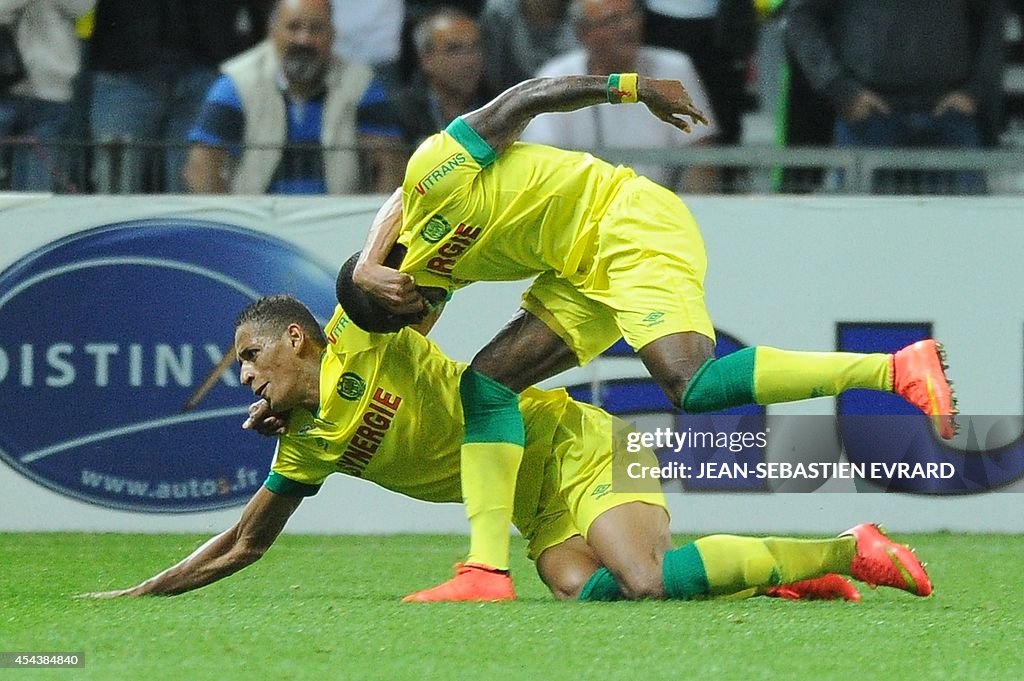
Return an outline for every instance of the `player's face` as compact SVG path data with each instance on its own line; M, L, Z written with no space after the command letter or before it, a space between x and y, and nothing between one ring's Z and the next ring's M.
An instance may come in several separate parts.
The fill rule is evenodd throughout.
M236 355L240 363L240 382L251 389L256 396L268 401L272 410L279 413L285 412L307 401L307 397L303 392L301 377L301 363L296 339L290 328L279 336L262 333L251 324L243 324L236 329L235 340Z

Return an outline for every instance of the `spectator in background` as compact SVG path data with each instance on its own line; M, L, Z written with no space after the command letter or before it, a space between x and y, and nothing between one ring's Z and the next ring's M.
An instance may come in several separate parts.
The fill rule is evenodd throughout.
M408 85L419 70L419 64L413 39L413 33L415 28L424 18L438 10L445 8L457 10L477 20L481 13L485 0L405 0L405 17L402 29L401 46L397 74L400 85Z
M756 98L747 88L749 65L757 43L757 17L754 0L646 0L645 41L649 44L679 51L689 55L706 90L719 127L718 142L725 145L737 145L743 142L743 114L756 107ZM719 186L723 192L743 191L744 170L724 167L719 174Z
M386 94L367 66L345 62L331 53L334 34L330 0L278 0L273 11L268 40L222 65L223 75L212 85L188 138L192 144L184 177L192 192L250 194L342 194L365 190L390 191L403 180L405 160L398 151L400 132L387 115Z
M373 68L377 77L391 88L398 85L397 67L400 53L402 31L405 14L405 3L401 0L333 0L333 21L336 31L333 47L334 53L345 61L364 64Z
M757 32L757 18L753 0L646 0L645 41L649 44L683 52L690 57L707 92L719 127L719 142L733 146L742 142L742 114L756 106L746 87L748 64L756 46Z
M419 63L419 67L410 84L399 93L392 103L392 111L402 129L404 143L411 151L427 137L445 128L457 116L481 106L489 100L483 88L484 53L480 27L476 20L459 10L451 8L439 8L426 16L415 26L413 40Z
M838 115L834 129L834 143L841 147L920 147L977 148L983 145L983 121L990 118L985 109L991 110L1001 83L1004 8L1001 0L844 0L791 0L787 9L787 44L814 89L831 101ZM936 185L921 189L969 193L985 192L985 180L980 172L931 173ZM873 181L873 190L885 193L896 191L898 177L890 171L879 171Z
M101 145L94 160L94 181L98 192L138 192L148 188L176 192L183 191L181 172L186 154L186 134L206 91L217 75L216 65L259 40L265 27L267 0L98 0L90 56L93 74L90 122L94 142ZM156 152L138 148L139 143L168 145ZM157 172L157 177L148 177L147 167Z
M642 45L643 13L636 0L573 0L570 9L571 22L584 48L557 57L543 65L537 73L537 77L635 72L651 78L675 79L684 83L696 107L708 114L710 122L705 126L696 126L689 135L681 135L677 129L652 116L643 107L628 107L603 104L567 113L549 113L538 116L529 124L522 136L523 140L574 150L621 148L668 149L715 142L718 130L709 99L689 58L683 53ZM630 163L637 172L669 188L690 192L707 192L716 188L716 173L712 168L695 167L681 174L673 166Z
M11 26L27 77L0 94L0 137L20 138L13 147L10 184L11 189L42 191L74 189L67 184L64 143L69 124L74 81L81 65L81 51L75 31L75 20L91 11L96 0L0 0L0 24Z
M491 91L500 92L517 83L532 77L541 65L558 55L579 47L567 15L569 0L487 0L480 17L480 24L483 29L486 54L486 82Z

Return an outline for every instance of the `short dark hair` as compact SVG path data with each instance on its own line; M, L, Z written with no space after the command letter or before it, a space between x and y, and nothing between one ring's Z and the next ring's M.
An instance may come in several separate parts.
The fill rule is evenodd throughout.
M364 331L376 333L393 333L406 326L418 323L422 318L421 314L397 315L389 311L356 285L353 280L354 269L361 253L357 252L344 263L339 272L336 282L336 292L337 300L351 320Z
M328 345L325 333L309 309L299 300L289 294L278 294L260 298L247 306L239 315L235 323L235 330L245 324L252 324L258 331L272 335L281 335L291 323L298 324L307 335L323 346Z

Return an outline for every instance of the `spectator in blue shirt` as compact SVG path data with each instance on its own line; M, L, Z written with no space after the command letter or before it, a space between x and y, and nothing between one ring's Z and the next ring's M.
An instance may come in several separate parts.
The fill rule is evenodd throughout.
M222 65L222 74L210 89L188 138L192 146L184 176L192 192L251 194L340 194L367 191L392 191L402 180L401 130L388 120L387 94L368 67L343 61L331 53L334 32L330 0L278 0L271 16L268 40Z

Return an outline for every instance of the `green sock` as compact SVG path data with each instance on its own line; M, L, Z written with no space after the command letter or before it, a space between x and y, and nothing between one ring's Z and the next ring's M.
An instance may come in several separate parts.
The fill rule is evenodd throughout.
M703 597L709 593L708 575L705 568L704 560L694 543L690 543L674 550L666 552L663 559L663 583L666 596L671 599L686 600Z
M593 574L581 591L578 598L581 601L612 601L621 600L622 596L618 585L610 571L606 567L602 567Z
M755 348L745 348L720 358L707 360L692 377L682 398L682 408L691 413L702 413L722 410L731 407L754 403L754 369L756 352Z
M690 543L674 550L666 552L663 558L663 582L666 595L671 599L687 600L708 594L708 582L702 559L694 544ZM579 601L610 601L622 599L622 594L614 577L607 568L601 567L590 579L581 591Z

